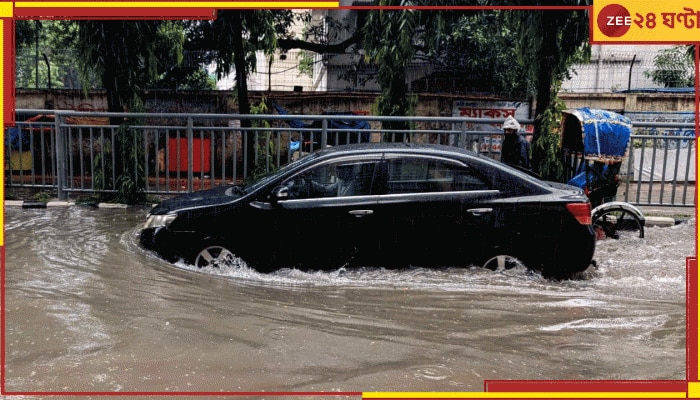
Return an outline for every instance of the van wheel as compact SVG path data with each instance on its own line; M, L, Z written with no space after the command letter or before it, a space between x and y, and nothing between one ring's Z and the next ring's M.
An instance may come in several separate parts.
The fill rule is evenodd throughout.
M236 256L234 253L224 246L215 244L206 245L203 249L202 249L194 256L192 264L197 267L200 268L210 267L222 269L227 268L239 268L245 266L246 264L241 258Z
M523 262L516 258L508 255L496 255L486 260L482 265L483 268L489 269L493 271L502 271L509 270L521 266L525 266Z

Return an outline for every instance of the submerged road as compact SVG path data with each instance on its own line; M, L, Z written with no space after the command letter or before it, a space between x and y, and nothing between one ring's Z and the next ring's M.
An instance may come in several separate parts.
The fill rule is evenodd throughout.
M38 210L7 207L5 212L6 390L12 392L244 392L483 391L485 380L504 379L549 380L686 380L686 257L696 255L695 221L670 227L649 227L645 238L600 241L596 253L597 267L578 279L554 282L520 268L498 273L477 268L388 270L372 267L311 273L288 269L265 275L246 269L226 272L198 270L182 264L172 265L139 248L136 238L147 209L95 209L76 206Z

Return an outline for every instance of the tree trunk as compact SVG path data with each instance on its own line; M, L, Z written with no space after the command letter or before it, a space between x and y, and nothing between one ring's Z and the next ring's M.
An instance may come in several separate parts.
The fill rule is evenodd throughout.
M541 25L542 41L539 59L537 96L536 101L533 143L535 143L541 135L546 134L547 127L543 125L539 117L545 112L552 102L552 90L554 69L557 64L557 50L558 52L557 35L558 28L553 22L558 20L555 18L545 18L544 15L541 21ZM538 146L532 146L532 167L534 171L539 171L540 164L547 156L546 149L539 148Z
M235 72L235 77L238 97L239 113L245 115L250 114L250 106L248 96L247 79L247 72L245 58L246 54L244 49L243 38L242 11L234 11L234 15L232 19L232 33L233 53ZM248 118L241 120L241 127L243 131L245 147L245 153L247 157L245 168L245 173L250 174L255 170L255 159L256 143L254 139L255 136L253 132L245 129L251 127L251 122Z
M107 112L123 112L124 110L121 96L119 92L119 80L117 72L112 68L109 65L118 65L117 60L113 59L107 63L106 63L102 79L106 93L107 107ZM113 124L120 125L118 118L110 117L110 123Z

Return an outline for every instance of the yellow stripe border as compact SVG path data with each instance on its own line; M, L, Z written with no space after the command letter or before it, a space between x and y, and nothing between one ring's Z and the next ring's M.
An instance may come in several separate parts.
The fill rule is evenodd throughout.
M0 2L0 17L3 18L9 18L13 17L13 3L11 2Z
M688 385L688 398L700 398L700 382L689 382Z

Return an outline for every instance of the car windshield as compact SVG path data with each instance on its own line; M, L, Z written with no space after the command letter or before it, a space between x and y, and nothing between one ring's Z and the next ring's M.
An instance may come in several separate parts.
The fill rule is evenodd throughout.
M312 153L290 163L284 165L280 168L258 176L257 178L246 183L240 190L244 193L249 193L256 190L278 176L284 174L288 171L307 164L318 158L318 154Z

